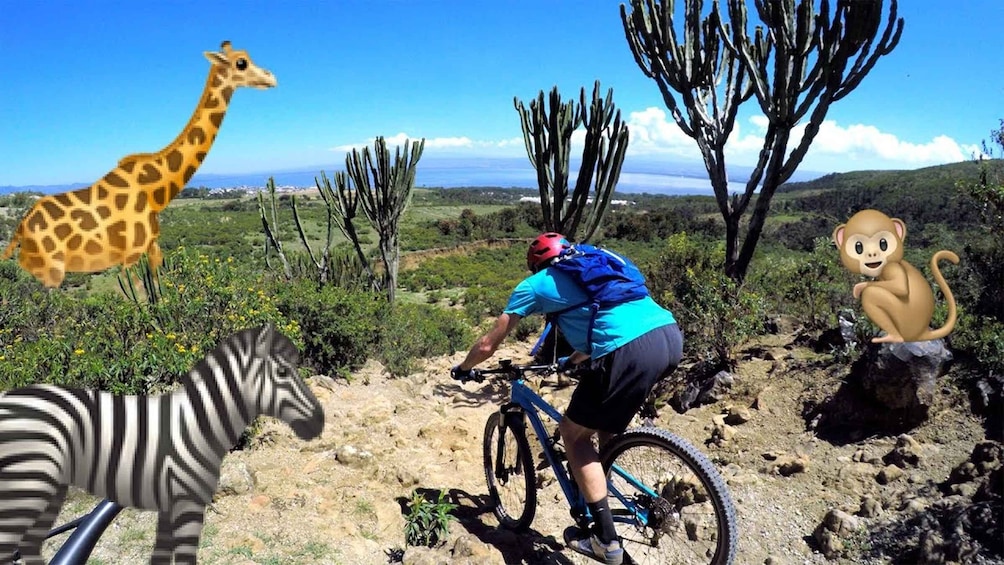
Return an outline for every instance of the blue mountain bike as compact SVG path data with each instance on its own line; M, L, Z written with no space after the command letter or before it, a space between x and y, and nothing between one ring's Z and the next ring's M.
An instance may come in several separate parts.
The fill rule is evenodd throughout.
M724 481L714 466L699 450L682 438L655 427L643 426L616 435L599 449L600 460L608 480L609 504L626 554L624 563L653 564L731 564L735 557L738 531L734 507ZM530 388L523 379L527 373L544 375L556 372L556 365L517 365L503 359L496 369L473 370L471 379L481 383L487 375L499 375L510 384L510 397L487 420L484 439L484 469L493 511L502 527L518 531L528 529L535 515L537 498L537 470L526 431L526 422L530 423L546 461L553 471L571 509L571 515L579 528L586 529L591 521L588 509L567 469L563 447L557 430L550 432L541 418L541 414L558 423L562 415Z

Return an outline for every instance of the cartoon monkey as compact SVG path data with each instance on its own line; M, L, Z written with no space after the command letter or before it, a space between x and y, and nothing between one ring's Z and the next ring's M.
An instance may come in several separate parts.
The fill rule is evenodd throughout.
M943 338L953 330L956 320L956 305L953 295L939 269L938 261L944 258L957 265L960 258L947 249L936 252L931 259L931 270L947 301L948 316L944 326L936 330L928 329L934 309L934 296L928 281L919 270L903 259L906 227L902 220L889 217L877 210L861 210L833 231L832 238L839 250L843 265L850 271L878 279L874 281L857 283L853 289L853 297L859 298L866 315L887 334L874 338L873 343L888 342L892 343L923 341Z

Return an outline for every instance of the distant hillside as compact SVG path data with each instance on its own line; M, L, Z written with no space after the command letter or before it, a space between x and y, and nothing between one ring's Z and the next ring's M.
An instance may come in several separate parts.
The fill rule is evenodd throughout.
M912 170L870 170L828 174L809 181L787 183L778 188L778 193L789 193L805 191L860 189L890 189L911 192L915 190L924 191L952 186L960 179L976 179L980 166L971 160L957 163L928 167ZM993 161L999 164L1004 163L1001 159Z

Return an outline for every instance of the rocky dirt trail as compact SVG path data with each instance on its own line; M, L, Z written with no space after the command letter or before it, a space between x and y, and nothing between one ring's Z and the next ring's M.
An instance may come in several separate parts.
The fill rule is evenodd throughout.
M562 495L553 481L540 492L538 512L530 533L521 537L499 529L487 503L481 458L484 423L501 398L502 390L489 384L460 386L448 378L449 367L463 357L459 354L429 361L424 370L406 379L389 379L375 363L354 374L351 383L315 378L312 385L327 413L326 429L320 440L300 443L286 426L271 420L265 423L254 447L227 456L220 495L207 514L199 560L208 564L384 564L403 557L404 563L575 564L594 563L562 548L562 532L571 524ZM736 373L734 386L717 402L677 414L670 407L661 408L657 424L697 444L716 463L727 480L737 507L740 530L738 564L889 563L891 559L876 552L868 533L919 515L941 498L933 485L946 481L956 467L972 458L974 447L985 439L985 430L948 384L927 422L904 435L873 436L840 444L822 440L806 428L803 407L834 394L847 370L827 368L829 358L795 345L792 336L770 336L747 352ZM444 491L459 506L446 543L436 549L404 548L405 505L414 492ZM101 542L92 563L119 564L146 562L153 544L154 514L125 510ZM954 495L971 497L1000 459L999 447L988 456L993 461L970 465ZM95 500L73 492L58 524L89 509ZM529 343L508 344L496 357L525 361ZM540 390L560 408L571 391L549 383ZM938 544L938 539L920 534L916 543ZM814 534L829 512L828 527Z

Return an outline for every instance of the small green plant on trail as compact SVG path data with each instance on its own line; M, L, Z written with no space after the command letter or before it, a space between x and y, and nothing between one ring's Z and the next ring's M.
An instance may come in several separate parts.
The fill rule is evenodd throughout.
M449 523L457 518L450 513L456 509L457 505L446 500L446 495L444 491L440 491L435 502L429 500L421 493L415 490L411 500L408 504L409 512L406 517L405 534L406 545L433 547L444 540L449 530Z

